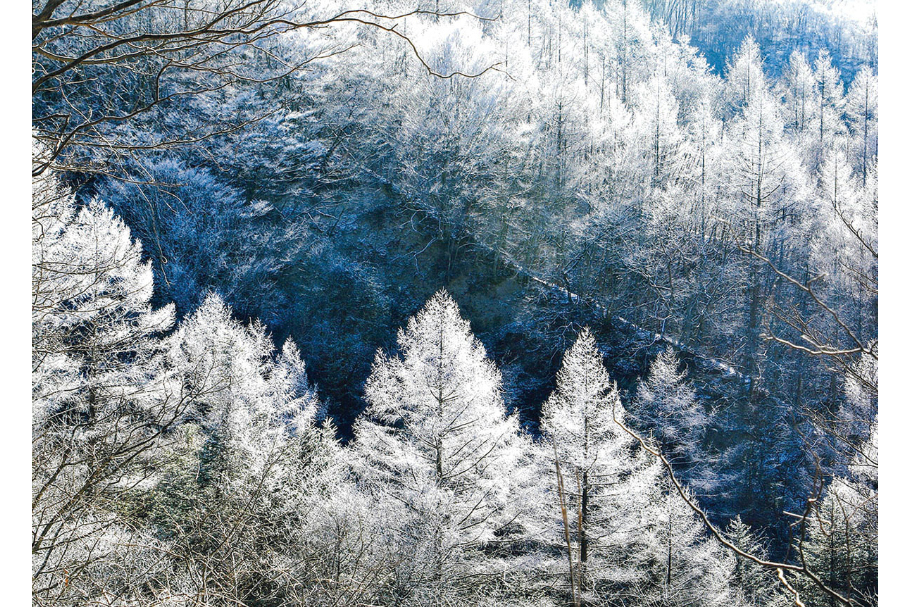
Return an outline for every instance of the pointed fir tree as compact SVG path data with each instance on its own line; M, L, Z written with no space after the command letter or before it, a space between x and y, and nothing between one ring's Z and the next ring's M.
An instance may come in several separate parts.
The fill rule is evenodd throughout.
M510 502L510 475L514 472L520 452L516 417L507 416L501 394L501 375L492 362L488 360L483 346L472 334L468 322L461 317L457 305L445 291L439 291L398 335L399 356L378 352L365 391L368 407L355 426L355 448L361 461L356 470L365 488L373 494L378 512L397 547L392 551L400 555L395 584L397 593L413 595L414 600L442 600L466 585L470 569L484 561L479 550L489 544L514 518L517 505Z
M817 115L818 115L816 152L820 161L826 149L834 142L835 138L843 134L846 129L844 122L844 93L839 71L832 64L830 54L824 48L819 54L814 64L814 69L818 95L817 101L818 105Z
M742 43L732 59L728 61L726 72L725 87L723 95L726 105L727 117L733 116L739 113L766 92L767 83L760 49L754 38L750 34Z
M575 541L572 570L576 591L585 592L601 578L610 573L604 562L617 548L612 542L611 533L621 520L621 502L616 499L628 489L626 479L635 466L631 451L632 438L614 421L614 414L621 422L625 414L616 387L608 375L592 334L586 327L565 355L556 379L556 389L542 407L541 430L554 449L549 455L551 472L557 464L562 480L562 490L556 484L551 503L565 505Z
M791 603L790 599L783 591L773 569L759 565L751 560L735 555L735 566L732 577L732 584L742 604L766 607L783 607ZM766 542L736 515L726 527L724 534L731 543L744 552L765 560L770 560Z
M805 560L807 566L827 586L860 605L864 606L877 604L878 581L878 492L864 483L836 476L828 487L822 500L814 506L807 522L805 538L796 540L794 547ZM832 604L834 599L807 578L800 578L798 587L811 604Z
M662 450L671 462L687 469L706 463L707 457L704 447L705 432L710 421L710 415L696 397L695 391L686 380L687 371L679 369L680 363L672 348L668 347L658 355L650 365L647 378L639 383L634 402L634 415L640 427L648 431L661 446Z
M173 552L192 570L197 592L225 597L230 602L249 603L264 586L277 592L293 594L296 583L287 575L305 580L313 573L304 568L288 570L289 564L301 558L311 559L310 568L321 568L322 560L313 556L303 538L311 535L314 544L320 542L309 522L345 484L340 451L331 423L320 427L315 423L320 406L305 377L305 366L293 342L287 341L279 354L260 323L245 325L232 317L232 310L216 295L210 294L169 340L168 365L172 369L170 390L187 395L191 403L189 420L175 432L178 438L163 456L162 480L148 495L150 518L162 534L172 538Z
M853 155L857 173L862 176L862 182L865 186L873 161L877 158L878 136L878 79L870 67L864 66L855 76L850 86L845 102L845 112L853 143Z
M814 137L813 125L817 123L819 110L817 84L814 73L804 54L795 50L790 56L787 68L780 84L786 110L785 114L787 126L799 142L804 143L809 139Z
M657 463L658 474L656 481L650 486L651 492L649 501L642 514L643 523L638 540L640 547L636 557L639 562L640 578L636 581L634 596L643 604L658 604L670 606L696 605L715 606L738 604L734 584L734 557L716 539L709 535L703 523ZM688 488L684 488L688 501L695 502L695 498Z

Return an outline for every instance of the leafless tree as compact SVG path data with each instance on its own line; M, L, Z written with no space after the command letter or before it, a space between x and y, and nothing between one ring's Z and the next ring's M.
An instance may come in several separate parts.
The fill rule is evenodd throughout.
M438 72L423 59L415 42L397 28L406 18L423 14L447 19L469 13L415 10L389 15L355 8L324 14L296 0L47 0L33 3L32 33L33 81L33 136L51 151L42 160L33 162L33 174L39 174L51 167L101 172L110 170L110 161L138 152L189 144L237 130L269 115L273 110L254 111L248 115L225 117L201 128L181 126L179 120L164 120L162 112L181 100L230 91L240 83L259 85L280 81L313 62L351 49L353 42L328 41L315 51L303 52L283 43L291 32L314 31L347 25L371 28L401 41L428 73L440 78L476 77L497 67L493 64L477 73ZM144 119L154 120L156 134L124 137L122 131Z

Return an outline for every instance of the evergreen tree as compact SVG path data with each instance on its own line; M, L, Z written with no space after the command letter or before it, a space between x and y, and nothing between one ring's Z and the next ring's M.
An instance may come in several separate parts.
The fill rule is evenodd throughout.
M726 73L724 96L727 106L727 116L734 116L742 111L746 107L755 103L767 89L767 85L760 48L752 36L747 36L727 66Z
M782 109L777 99L765 88L757 88L754 81L750 84L751 100L739 116L730 123L724 167L727 189L720 212L727 217L750 250L770 258L779 258L787 242L787 235L801 217L801 209L808 194L807 177L794 148L784 135ZM744 297L739 301L744 325L740 338L743 343L742 366L747 375L760 377L763 354L763 343L760 337L768 297L773 283L773 273L756 258L748 256L743 267Z
M878 496L875 490L849 479L835 477L827 489L824 498L814 507L807 522L807 531L804 543L796 540L796 549L805 555L806 564L821 580L826 586L861 605L877 605L878 559ZM800 587L809 601L821 605L835 605L837 600L822 591L809 579L801 579Z
M811 66L806 59L804 54L795 50L790 57L787 70L782 80L783 96L786 109L786 117L788 125L794 134L797 140L805 144L814 132L814 126L818 121L819 104L816 78Z
M734 584L735 561L733 555L708 534L702 522L670 482L665 473L661 473L650 487L651 492L644 518L641 543L640 564L641 577L636 586L637 601L643 604L681 605L739 605ZM686 489L688 500L695 501L694 496Z
M319 428L320 406L306 379L304 365L293 342L287 341L278 355L261 324L244 325L232 317L231 311L217 295L210 295L169 340L168 365L173 369L172 390L191 395L192 419L177 431L178 439L161 457L163 468L160 483L144 496L152 523L173 542L172 553L191 570L197 593L215 597L220 604L245 603L271 596L291 600L304 590L297 585L314 577L312 569L325 570L325 554L315 559L309 541L324 547L320 526L310 521L325 515L326 504L342 493L356 500L346 485L341 454L330 423ZM310 560L308 567L293 563Z
M873 162L877 159L878 143L878 79L870 67L864 66L857 74L849 88L845 103L847 120L854 143L853 147L854 152L856 171L862 175L862 182L865 186Z
M814 64L815 78L817 85L818 96L817 100L818 106L818 137L816 147L817 161L821 161L825 151L834 141L845 132L844 117L844 93L839 71L832 65L830 56L826 50L821 50Z

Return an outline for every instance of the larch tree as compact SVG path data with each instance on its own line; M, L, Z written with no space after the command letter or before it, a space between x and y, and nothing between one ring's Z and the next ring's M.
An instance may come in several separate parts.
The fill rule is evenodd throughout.
M819 105L818 100L817 83L811 66L806 59L804 54L795 50L791 55L780 85L786 109L786 119L789 127L799 141L804 141L818 118Z
M726 209L721 212L728 218L742 246L757 253L778 258L787 240L787 228L798 222L803 202L808 194L808 178L795 148L784 136L782 110L780 103L766 88L755 90L753 81L752 100L742 109L742 114L731 122L724 145L727 152L724 159L727 192L724 196ZM747 295L742 302L745 327L743 358L744 369L751 376L760 376L762 342L760 336L765 304L774 281L772 274L754 259L747 258L744 278Z
M877 214L874 209L865 208L864 193L846 153L847 141L841 138L828 149L818 171L818 185L814 202L816 236L812 241L810 253L816 269L836 272L840 267L856 266L855 272L867 274L875 252L873 239L876 229ZM832 275L836 284L845 278L848 284L853 281L851 275L843 276L838 272Z
M658 604L672 606L695 605L715 606L728 605L740 605L734 584L734 557L715 539L707 534L707 529L690 506L696 500L687 487L685 500L662 472L650 487L650 498L641 516L643 523L638 540L640 546L637 558L640 563L641 576L637 582L635 593L637 600L644 604Z
M632 451L632 440L614 420L624 421L625 413L616 385L610 378L593 336L588 329L583 329L575 343L565 354L555 390L542 407L541 429L550 450L550 474L555 474L547 507L551 518L562 531L555 534L555 543L563 545L568 554L570 582L577 600L592 600L607 587L619 588L638 576L634 546L641 542L639 514L646 506L656 469L641 455Z
M773 571L739 555L735 555L735 565L732 578L739 600L748 605L772 607L783 607L792 603L784 593ZM759 535L737 515L730 522L723 532L731 543L741 550L764 560L769 558L767 545L763 538Z
M636 126L642 141L642 149L651 166L652 185L656 187L662 183L671 182L676 179L683 163L684 139L679 127L679 104L673 93L672 84L666 77L659 74L635 87L632 105L636 114Z
M467 586L471 570L484 560L479 549L491 545L515 518L521 505L510 502L511 477L522 452L516 417L507 415L502 398L501 374L487 357L483 345L472 335L469 323L461 317L456 302L443 290L434 295L398 334L399 356L378 352L364 392L369 406L355 425L355 447L361 463L354 468L366 489L374 495L378 515L396 543L393 553L398 554L393 593L415 594L414 600L442 600Z
M194 592L221 603L241 603L270 594L292 598L304 591L295 579L306 580L310 572L294 562L310 559L304 538L312 533L307 519L344 484L340 458L331 423L319 428L316 423L321 408L306 378L304 365L293 342L287 341L278 355L262 324L242 325L218 296L211 294L171 338L168 359L177 389L192 394L192 419L178 430L180 439L169 454L161 483L146 496L154 523L175 542L172 551L192 574Z
M162 571L164 550L157 540L130 526L117 515L127 494L150 480L150 463L167 432L181 419L187 404L181 395L166 391L161 334L173 325L173 307L154 310L149 302L152 294L151 267L142 261L141 245L132 239L128 228L98 199L78 207L71 192L61 186L55 175L48 171L33 180L32 219L32 597L37 604L70 605L110 599L114 586L129 595Z
M877 324L877 316L878 228L877 166L875 162L871 164L863 186L860 172L854 169L848 155L848 140L840 137L827 153L818 171L818 183L813 203L814 216L809 224L813 231L808 250L808 264L815 275L828 274L826 280L814 289L829 301L842 322L847 322L851 331L859 342L848 346L865 345ZM834 317L826 314L816 321L812 331L802 331L806 336L822 330L835 337L845 332ZM844 365L844 369L850 376L852 367ZM869 347L865 355L873 352Z
M853 147L858 167L857 171L861 173L864 186L872 164L877 157L878 137L878 79L870 67L864 66L856 75L849 88L845 102L847 121L854 143Z
M695 390L686 380L687 370L679 370L680 364L674 351L669 347L658 355L650 365L647 378L639 383L634 400L633 415L643 429L650 431L670 461L685 468L699 468L707 457L703 446L705 433L711 417L696 397Z
M835 477L828 487L823 498L813 507L806 521L806 534L795 540L796 548L812 569L825 584L856 604L864 606L877 604L878 580L878 494L876 488L862 481L869 480L868 474L865 478ZM805 597L817 604L837 604L834 599L808 580L800 580ZM871 451L878 448L870 444L864 450ZM877 442L877 434L871 439Z
M832 65L830 55L822 49L814 64L815 79L817 84L818 122L818 135L816 151L818 161L822 160L825 150L833 143L834 139L845 133L844 116L845 102L844 93L839 71Z
M733 116L740 112L747 106L754 103L757 98L766 91L767 85L760 48L752 36L748 36L743 42L727 66L727 75L725 81L724 99L727 105L727 117Z

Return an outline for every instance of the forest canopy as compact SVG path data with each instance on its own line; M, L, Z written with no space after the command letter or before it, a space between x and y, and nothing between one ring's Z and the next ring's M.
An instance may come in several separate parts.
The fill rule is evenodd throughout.
M684 606L878 605L878 72L876 17L865 2L740 0L367 0L33 0L32 34L32 605L345 605Z

